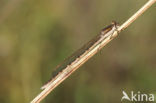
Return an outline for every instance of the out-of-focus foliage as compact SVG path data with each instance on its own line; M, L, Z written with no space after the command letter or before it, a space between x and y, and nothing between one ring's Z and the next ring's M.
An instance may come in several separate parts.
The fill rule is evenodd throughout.
M116 20L121 24L126 20L144 4L148 0L1 0L0 3L0 85L0 103L29 103L40 91L40 87L51 77L51 73L59 63L79 48L98 33L105 26L110 24L112 20ZM64 82L59 86L48 96L41 102L50 103L121 103L122 89L128 92L133 91L140 91L144 93L155 93L156 87L156 39L156 15L155 8L152 7L134 23L101 51L84 65Z

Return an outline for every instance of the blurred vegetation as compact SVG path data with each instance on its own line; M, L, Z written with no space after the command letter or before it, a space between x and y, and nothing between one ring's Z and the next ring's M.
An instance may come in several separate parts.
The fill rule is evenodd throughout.
M28 103L41 91L40 87L51 77L51 73L58 64L97 34L101 29L110 24L112 20L115 20L121 24L126 20L144 4L148 0L73 0L1 0L0 3L0 74L0 81L1 85L0 92L0 103ZM122 96L122 89L128 92L133 91L140 91L144 93L155 93L156 87L156 39L156 28L156 18L155 8L152 7L134 23L101 51L84 65L64 82L59 86L48 96L41 102L50 103L119 103Z

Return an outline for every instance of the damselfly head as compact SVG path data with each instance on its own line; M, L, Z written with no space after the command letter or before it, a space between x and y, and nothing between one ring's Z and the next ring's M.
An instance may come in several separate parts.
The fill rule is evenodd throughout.
M113 25L117 27L119 26L119 23L113 20L111 23Z

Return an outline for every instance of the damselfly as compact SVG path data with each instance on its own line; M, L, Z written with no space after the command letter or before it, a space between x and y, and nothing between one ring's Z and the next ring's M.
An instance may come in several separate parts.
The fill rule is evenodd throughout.
M83 64L91 57L97 52L104 46L103 42L107 39L112 39L112 36L115 31L117 31L118 26L119 27L116 22L112 22L112 24L101 30L100 34L98 35L90 41L68 58L61 64L56 67L56 71L54 72L53 73L51 78L45 85L40 88L43 89L44 89L50 86L51 88L55 88L55 86L57 86L59 84L65 79L73 72L79 67Z

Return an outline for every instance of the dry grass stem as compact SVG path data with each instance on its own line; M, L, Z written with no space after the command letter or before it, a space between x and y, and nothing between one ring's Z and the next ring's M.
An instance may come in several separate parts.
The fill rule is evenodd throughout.
M93 51L91 51L86 54L85 54L81 57L74 63L73 63L68 67L67 68L68 71L65 71L68 73L64 76L65 75L59 75L56 77L54 78L57 78L49 82L45 89L30 102L33 103L38 103L42 100L55 88L68 77L83 64L88 60L101 49L114 38L123 30L126 28L132 23L142 14L150 7L156 2L156 0L150 0L141 8L131 17L124 23L116 29L118 30L112 33L114 34L110 35L103 40L100 45L93 49L91 50Z

